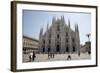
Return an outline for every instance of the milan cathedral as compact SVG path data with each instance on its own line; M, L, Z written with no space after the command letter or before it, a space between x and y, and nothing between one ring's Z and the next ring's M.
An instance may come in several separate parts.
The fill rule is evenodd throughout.
M79 33L78 24L75 24L75 30L72 30L70 24L71 26L70 21L69 19L67 25L64 18L64 16L62 16L59 18L53 17L52 19L52 23L50 27L49 26L48 28L49 24L47 24L47 27L45 32L43 32L43 28L40 29L39 40L39 52L44 53L49 53L47 52L56 53L78 53L80 50L80 38Z

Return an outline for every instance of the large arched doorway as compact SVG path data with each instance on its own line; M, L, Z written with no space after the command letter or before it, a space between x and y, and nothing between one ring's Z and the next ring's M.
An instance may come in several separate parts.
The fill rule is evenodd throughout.
M48 52L50 52L50 46L48 49Z
M67 45L66 50L66 52L69 52L69 49Z
M43 54L45 52L45 48L43 48Z
M60 45L57 45L56 48L56 52L60 52Z
M73 48L73 52L77 51L76 50L74 45Z

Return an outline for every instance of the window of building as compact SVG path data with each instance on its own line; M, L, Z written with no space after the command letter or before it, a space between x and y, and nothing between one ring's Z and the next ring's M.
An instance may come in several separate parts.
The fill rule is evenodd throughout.
M59 38L59 34L57 34L57 38Z
M28 46L30 46L30 42L29 41Z
M25 45L25 41L23 44Z

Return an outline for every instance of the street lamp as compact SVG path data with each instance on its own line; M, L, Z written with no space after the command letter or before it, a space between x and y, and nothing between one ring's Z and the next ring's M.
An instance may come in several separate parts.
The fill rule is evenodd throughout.
M90 41L90 38L91 34L90 33L85 36L87 36L89 41Z
M88 54L92 53L91 52L91 50L90 45L91 47L90 42L90 38L89 37L92 35L90 33L86 35L88 37Z

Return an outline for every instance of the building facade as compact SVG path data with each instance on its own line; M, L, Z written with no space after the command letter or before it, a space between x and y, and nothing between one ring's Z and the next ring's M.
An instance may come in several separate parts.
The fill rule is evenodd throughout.
M64 16L61 16L61 18L57 18L53 17L52 19L52 23L50 27L49 26L48 28L49 24L47 24L47 28L45 32L43 32L43 28L41 28L39 38L39 51L42 53L49 53L47 52L56 53L72 53L79 52L80 48L80 42L79 31L78 26L79 25L75 24L75 31L72 30L70 24L71 26L70 21L71 20L68 20L68 24L65 23L65 21Z
M90 41L86 41L88 42L84 42L86 43L82 46L80 51L84 53L89 52L87 53L91 53L91 42Z
M33 51L38 52L38 49L39 41L30 37L26 36L23 36L23 51L25 52L29 51Z

